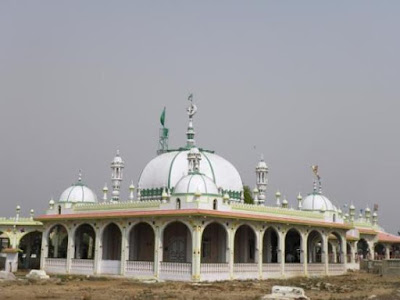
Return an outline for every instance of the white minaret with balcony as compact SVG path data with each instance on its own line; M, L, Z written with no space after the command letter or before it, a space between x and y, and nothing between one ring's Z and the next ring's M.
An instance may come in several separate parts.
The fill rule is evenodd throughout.
M121 183L123 179L123 174L124 162L121 157L118 149L116 155L111 163L112 174L111 178L112 184L112 201L119 201L120 195L120 191Z
M266 196L265 193L267 188L268 182L267 176L268 172L268 167L264 160L264 158L262 154L259 162L256 167L256 185L258 192L257 204L261 205L265 203Z

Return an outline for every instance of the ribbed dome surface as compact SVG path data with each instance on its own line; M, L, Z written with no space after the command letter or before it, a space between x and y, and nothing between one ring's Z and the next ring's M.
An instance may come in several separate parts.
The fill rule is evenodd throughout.
M198 193L210 195L218 195L218 189L212 179L202 174L189 174L181 179L177 184L174 190L174 195L183 194L193 194Z
M183 150L181 151L173 151L159 155L149 162L143 170L139 180L139 185L140 189L144 189L161 188L165 186L169 188L175 187L179 180L184 176L188 174L188 162L187 158L189 150ZM216 185L224 190L239 192L243 190L243 184L239 173L231 163L218 155L200 150L201 155L200 172L210 178Z
M327 211L337 211L336 207L335 207L329 199L323 195L315 192L316 193L309 194L302 202L302 210L317 211L322 211L320 210Z
M97 202L97 197L96 195L93 191L83 184L79 183L78 183L74 185L73 185L65 190L61 195L59 201L60 202L62 202L67 203L65 202L74 203L93 203Z

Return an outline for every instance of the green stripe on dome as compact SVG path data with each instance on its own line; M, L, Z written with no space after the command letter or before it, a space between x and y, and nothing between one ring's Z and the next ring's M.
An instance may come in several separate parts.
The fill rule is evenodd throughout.
M189 193L190 184L192 179L193 179L194 175L191 175L191 176L187 185L187 193Z
M201 176L201 177L203 181L206 193L207 194L208 193L207 186L206 182L205 181L204 176Z
M172 168L176 158L181 152L178 152L174 157L172 161L171 162L170 169L169 167L168 182L167 187L170 188L171 188L170 185L171 178Z
M216 183L216 180L214 170L212 165L211 162L207 156L204 152L205 151L201 151L201 152L207 160L210 166L210 168L212 172L213 178L213 182Z

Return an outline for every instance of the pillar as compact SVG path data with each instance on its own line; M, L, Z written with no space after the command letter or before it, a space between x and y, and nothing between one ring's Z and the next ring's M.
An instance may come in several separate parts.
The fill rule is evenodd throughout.
M102 248L102 243L101 239L102 239L100 232L101 234L101 232L99 228L96 228L95 231L95 244L94 263L94 274L100 274L101 270Z
M278 231L279 244L278 255L278 263L280 263L282 277L284 276L285 272L285 233L280 231Z
M341 259L340 263L345 264L347 259L347 241L345 237L346 232L345 234L341 236L341 241L340 239L341 244L340 259Z
M262 273L263 255L263 242L262 238L263 234L262 235L263 231L262 229L258 229L260 230L256 231L256 253L257 255L255 259L258 264L258 274L259 279L262 279Z
M155 246L154 253L154 276L157 278L161 277L160 276L160 263L163 259L163 243L162 238L161 229L159 225L157 225L154 230L155 232L155 239L154 248Z
M41 244L41 250L40 265L40 269L43 270L45 269L45 261L48 256L48 232L47 230L43 232Z
M390 253L391 245L389 244L385 244L385 259L388 260L390 259Z
M303 265L305 277L306 276L308 275L308 255L307 238L307 234L305 233L301 233L301 239L300 244L301 242L301 248L300 261Z
M201 266L201 258L200 253L201 245L202 227L199 225L195 225L194 227L193 225L192 238L192 280L194 281L198 281L200 280Z
M74 247L75 238L74 231L70 230L67 229L68 238L67 247L67 255L66 260L67 258L66 265L66 273L69 274L71 270L72 260L74 257L75 248Z
M328 245L328 236L325 234L323 234L322 237L322 252L321 259L325 266L325 275L328 275L329 258Z
M232 227L228 229L228 238L229 256L229 269L230 279L233 279L234 277L234 245L235 229Z
M128 235L129 233L126 227L127 226L124 226L121 233L121 254L120 273L121 275L125 275L126 267L126 262L129 258L129 244Z

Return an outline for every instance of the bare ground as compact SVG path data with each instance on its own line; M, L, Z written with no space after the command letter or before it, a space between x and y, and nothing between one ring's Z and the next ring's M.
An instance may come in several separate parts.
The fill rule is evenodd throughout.
M245 281L231 281L211 283L194 283L172 282L146 283L130 279L75 276L54 276L48 281L27 281L22 274L18 274L20 279L16 281L7 281L0 282L0 299L65 299L102 300L119 299L123 300L144 299L148 300L157 299L167 300L176 299L224 299L235 300L258 299L265 294L269 294L273 285L290 285L304 288L307 296L314 300L321 299L370 299L391 300L400 299L400 277L381 277L377 275L358 272L353 272L343 276L320 278L297 278L282 280Z

